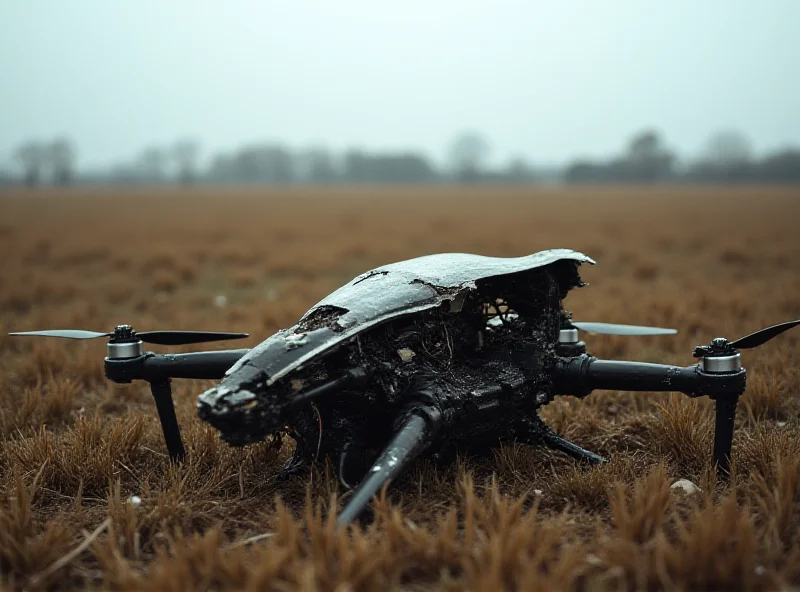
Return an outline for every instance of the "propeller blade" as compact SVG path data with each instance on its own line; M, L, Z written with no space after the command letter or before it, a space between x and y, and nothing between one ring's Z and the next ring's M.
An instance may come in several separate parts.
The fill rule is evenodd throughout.
M228 340L249 337L247 333L212 332L204 331L148 331L134 334L144 342L162 345L186 345L223 340ZM112 337L114 332L104 333L82 330L46 330L42 331L35 331L8 333L12 336L39 336L78 339L92 339L102 337Z
M145 332L137 332L136 336L146 343L162 345L186 345L216 341L238 339L250 336L246 333L212 332L204 331L147 331Z
M53 337L75 339L92 339L102 337L108 337L114 334L112 333L104 333L82 330L45 330L41 331L18 332L10 333L8 334L12 336L38 336Z
M782 333L796 326L800 325L800 320L794 320L762 329L751 334L729 343L730 346L737 349L748 349L757 347L767 342Z
M359 516L385 484L399 475L414 459L418 455L428 447L441 419L439 411L433 407L421 406L410 411L393 438L372 466L350 500L338 516L336 525L337 529L349 523Z
M580 330L590 333L613 335L643 336L650 335L660 335L677 334L677 329L617 324L594 322L571 322L572 325Z

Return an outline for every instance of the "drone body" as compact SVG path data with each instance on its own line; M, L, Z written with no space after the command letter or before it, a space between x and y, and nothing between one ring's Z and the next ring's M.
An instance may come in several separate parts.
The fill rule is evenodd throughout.
M295 466L300 466L323 456L330 457L345 484L357 475L364 461L383 449L408 411L424 407L436 415L437 433L428 444L430 453L445 454L495 445L501 440L520 440L536 444L552 434L536 415L536 409L553 399L552 375L564 313L561 302L571 288L581 285L576 266L592 259L564 248L513 260L462 254L432 255L379 268L358 277L317 304L295 326L280 332L255 347L229 370L219 385L198 397L199 415L217 427L226 441L242 445L284 430L296 440ZM333 381L338 387L322 388Z
M622 335L655 335L676 333L671 329L573 321L561 303L571 289L582 286L577 267L593 261L585 255L564 248L508 259L462 254L432 255L388 265L363 274L313 306L293 327L280 331L252 349L162 355L144 351L143 343L178 344L238 338L244 334L160 331L137 333L125 324L108 333L73 330L21 333L79 339L110 336L104 370L109 379L123 383L138 379L150 382L171 460L180 461L185 454L171 396L171 378L222 378L218 385L198 397L198 414L218 429L223 439L235 446L287 434L296 441L295 455L285 470L291 473L323 458L329 458L344 486L358 486L339 517L339 526L348 523L367 507L373 495L423 453L445 459L460 451L482 451L506 440L547 446L593 464L605 460L556 435L538 416L538 410L556 395L586 396L596 389L680 392L692 397L708 396L717 402L713 461L725 475L729 468L736 404L746 385L739 350L757 347L800 322L792 321L764 329L732 342L720 338L693 351L699 362L686 367L628 361L600 360L587 354L577 330Z

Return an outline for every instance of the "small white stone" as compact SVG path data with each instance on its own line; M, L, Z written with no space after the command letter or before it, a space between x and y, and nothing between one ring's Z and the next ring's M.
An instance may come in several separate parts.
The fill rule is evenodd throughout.
M411 362L413 358L416 354L411 349L407 348L403 348L398 350L396 350L402 362L406 363Z
M672 484L670 487L671 490L676 491L682 491L687 495L692 495L702 491L702 489L692 482L686 479L680 479Z
M543 491L540 489L534 489L533 491L534 495L538 496L542 496L543 495Z
M132 506L137 507L141 505L142 501L141 497L134 495L129 498L129 502L130 502Z
M217 308L222 308L226 307L228 303L228 298L224 295L221 294L214 297L214 306L219 307Z
M781 427L781 428L786 426L787 422L785 421L776 421L776 423L777 427Z
M586 557L586 562L590 564L591 565L596 566L598 567L603 565L603 562L601 558L596 555L590 553Z

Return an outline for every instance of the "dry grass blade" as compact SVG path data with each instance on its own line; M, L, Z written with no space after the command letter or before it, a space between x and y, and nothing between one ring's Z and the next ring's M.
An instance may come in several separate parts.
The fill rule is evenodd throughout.
M87 549L92 543L111 523L111 519L107 519L96 528L96 529L86 536L80 544L68 553L61 557L41 572L32 578L32 585L36 586L38 582L50 576L60 569L67 565Z
M259 541L266 540L274 536L276 533L264 533L252 536L240 541L237 541L226 546L226 549L232 549L252 544Z

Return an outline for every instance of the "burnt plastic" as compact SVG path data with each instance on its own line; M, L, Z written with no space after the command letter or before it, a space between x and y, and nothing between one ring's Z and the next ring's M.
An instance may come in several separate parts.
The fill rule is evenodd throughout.
M324 298L307 312L296 325L275 334L253 348L241 364L231 369L234 374L244 363L253 366L269 377L266 386L270 386L308 361L335 349L355 336L383 322L435 308L448 303L453 307L464 294L475 287L475 282L487 278L525 272L561 261L572 261L576 264L595 262L587 256L569 249L554 249L516 258L501 258L459 253L429 255L384 266L362 274Z

